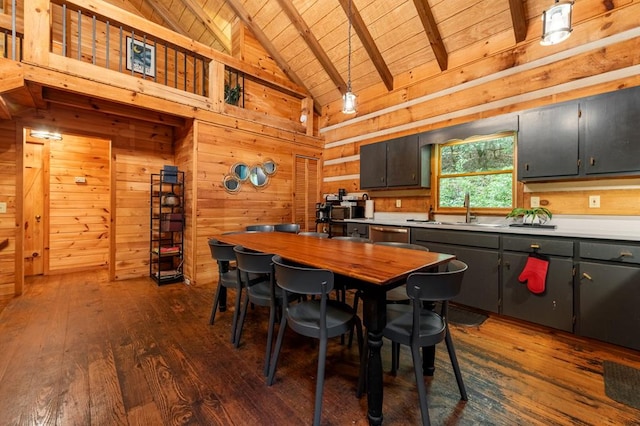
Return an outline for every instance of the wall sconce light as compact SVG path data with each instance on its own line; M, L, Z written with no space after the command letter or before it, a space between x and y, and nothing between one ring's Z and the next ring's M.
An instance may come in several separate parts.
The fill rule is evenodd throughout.
M571 25L573 1L563 1L555 0L555 4L542 14L543 29L542 30L542 37L540 44L544 46L553 45L561 42L565 40L569 37L572 30Z
M306 123L306 122L308 118L307 113L308 113L307 108L302 108L300 117L299 119L302 124Z
M348 23L348 71L347 90L343 97L343 107L342 112L346 114L354 114L356 111L356 98L355 94L351 90L351 30L352 24L351 17L352 5L351 0L349 0Z
M43 130L31 130L30 132L30 136L35 138L51 140L58 141L62 140L62 136L60 133L56 133Z

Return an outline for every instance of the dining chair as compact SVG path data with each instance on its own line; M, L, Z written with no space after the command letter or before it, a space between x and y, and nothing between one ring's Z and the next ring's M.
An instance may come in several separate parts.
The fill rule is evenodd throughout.
M208 242L212 258L217 261L218 271L218 281L209 322L210 326L214 324L217 309L220 302L223 301L225 307L219 307L222 313L226 308L227 289L234 289L236 298L231 329L231 342L233 343L235 339L235 333L239 311L240 303L241 287L237 276L236 265L236 256L232 245L223 243L215 239L209 239Z
M342 240L355 242L364 243L372 243L372 240L363 237L345 236L333 236L332 239L337 240Z
M275 226L273 225L269 225L264 224L260 225L249 225L245 227L246 232L247 231L262 232L274 232L275 228Z
M275 281L282 294L282 317L268 375L267 383L270 387L273 383L285 332L287 326L297 333L320 340L319 346L314 409L314 425L319 425L321 416L328 339L339 336L350 330L354 323L357 330L359 354L361 359L363 345L362 336L362 325L360 319L349 305L339 301L329 299L328 294L333 290L334 282L334 273L328 270L312 268L296 264L285 260L276 254L273 258ZM291 294L314 296L320 297L308 298L292 304L289 300Z
M281 232L298 233L300 229L300 225L296 223L282 223L274 225L274 227L276 232Z
M273 254L258 252L248 249L242 246L235 246L233 249L236 255L237 267L237 278L242 287L246 288L244 300L241 304L240 315L236 331L234 342L234 346L238 348L240 344L244 323L249 304L270 308L267 337L267 342L265 355L264 374L266 376L268 372L270 358L272 350L273 334L276 317L276 308L273 307L272 300L276 300L275 290L275 285L273 281L273 269L272 260Z
M397 357L399 345L406 345L410 347L413 361L414 373L417 385L422 421L425 426L430 424L420 352L421 347L434 346L444 340L454 372L461 397L464 402L468 399L448 325L448 302L459 294L463 277L468 265L458 260L451 260L444 271L438 272L418 272L410 274L406 284L407 294L411 301L411 305L389 305L387 311L387 323L383 331L383 337L392 341L392 374L396 373L398 365ZM441 302L441 308L439 313L423 306L424 301L433 302Z
M329 238L329 234L327 233L318 232L310 231L301 231L303 232L299 232L298 235L305 236L310 236L320 238Z

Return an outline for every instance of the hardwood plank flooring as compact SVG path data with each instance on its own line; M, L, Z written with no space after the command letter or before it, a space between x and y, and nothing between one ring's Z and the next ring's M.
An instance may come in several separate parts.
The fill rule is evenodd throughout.
M192 286L173 284L159 287L148 278L109 282L104 271L27 278L24 295L10 300L0 314L0 424L15 425L107 425L309 425L312 419L317 347L314 341L287 333L274 386L267 387L262 373L268 310L258 307L248 312L241 347L235 350L229 341L232 307L217 315L214 327L208 324L215 284ZM461 402L444 346L438 346L435 378L426 378L432 423L436 425L640 425L640 411L609 399L604 392L602 361L612 360L640 369L640 352L606 344L492 315L479 327L452 326L452 332L470 401ZM366 398L355 398L358 369L357 349L342 346L337 338L329 347L322 420L324 425L366 425ZM384 417L388 425L418 425L420 416L409 351L403 348L398 376L385 373ZM384 344L383 361L387 371L390 363L390 344Z

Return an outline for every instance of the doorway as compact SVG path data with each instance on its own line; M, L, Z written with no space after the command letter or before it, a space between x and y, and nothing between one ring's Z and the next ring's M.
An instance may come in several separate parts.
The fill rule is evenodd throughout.
M25 127L23 150L23 242L24 276L41 275L107 267L110 259L111 221L111 140L85 135L63 134L54 136L45 132L38 137L38 133Z
M295 155L294 174L295 178L294 189L294 198L293 202L294 214L293 213L294 222L300 224L300 231L316 231L316 204L319 197L319 159L300 155Z

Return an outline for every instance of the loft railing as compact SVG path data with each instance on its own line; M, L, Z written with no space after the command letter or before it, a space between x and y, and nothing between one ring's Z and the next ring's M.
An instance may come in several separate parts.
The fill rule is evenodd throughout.
M52 3L51 12L53 19L51 38L51 52L70 58L156 82L171 87L203 96L208 96L208 71L211 60L177 45L98 14L83 10L66 2L60 4Z
M4 8L4 2L0 2L0 50L2 53L2 57L18 61L22 59L23 31L23 26L17 15L16 0L12 0L8 6L10 7L9 14Z
M11 0L0 13L0 29L6 57L36 67L29 71L29 79L62 88L70 87L50 72L56 72L113 87L113 91L104 91L105 98L115 97L123 89L133 94L129 102L139 94L145 95L136 98L136 102L148 102L156 108L151 96L174 102L181 113L189 115L200 110L214 111L260 121L297 132L313 133L313 123L308 121L303 125L299 122L300 111L313 109L313 103L306 90L286 79L227 55L101 0ZM226 103L234 97L238 97L238 105L232 106ZM97 85L88 86L88 92L101 89ZM76 81L70 80L77 90L82 90Z

